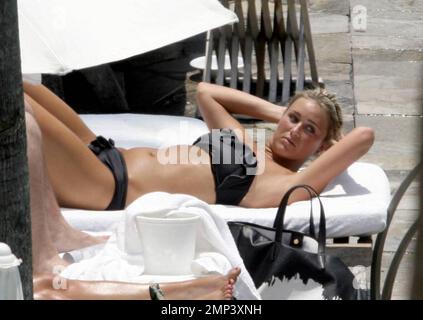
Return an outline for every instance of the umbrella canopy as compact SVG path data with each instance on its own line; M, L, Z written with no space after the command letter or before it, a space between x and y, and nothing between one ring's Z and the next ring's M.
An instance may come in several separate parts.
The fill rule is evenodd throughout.
M236 22L237 18L233 12L224 8L217 0L61 0L18 0L19 28L22 68L22 73L41 73L64 74L76 69L80 69L123 59L168 45L223 25Z

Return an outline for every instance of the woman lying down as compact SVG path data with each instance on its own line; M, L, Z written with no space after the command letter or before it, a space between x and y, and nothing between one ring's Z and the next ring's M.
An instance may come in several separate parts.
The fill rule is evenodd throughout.
M88 129L74 111L44 86L24 83L27 125L30 118L40 126L43 143L42 152L54 193L60 206L97 210L107 209L112 210L122 209L144 194L155 191L190 194L211 204L216 203L238 205L246 207L274 207L278 205L283 194L292 186L298 184L307 184L320 192L335 177L368 151L373 142L373 130L368 128L356 128L341 139L342 116L338 105L333 96L321 90L307 91L297 94L287 107L280 107L258 98L232 89L204 83L199 84L197 96L198 105L211 133L200 138L188 150L194 161L177 161L171 164L163 164L159 154L174 153L184 149L180 146L174 146L164 150L157 150L149 148L118 149L108 140L98 137ZM104 282L71 281L68 291L51 290L51 281L55 279L51 272L53 266L65 264L57 255L58 251L68 251L95 244L105 240L88 236L70 228L60 214L56 213L44 221L33 218L34 286L38 298L146 298L152 289L155 297L161 295L151 288L128 284ZM171 295L181 292L175 289L182 285L192 295L183 297L190 299L195 297L210 298L211 296L224 299L230 297L240 269L233 269L225 276L199 279L203 282L192 282L165 287L170 299L181 297ZM241 125L231 113L242 114L277 123L277 129L261 151L246 133ZM294 202L308 198L308 193L296 192L290 199ZM314 154L319 156L304 170L297 172L305 161ZM39 208L31 213L49 214L51 208ZM35 207L38 197L31 195L31 208ZM229 161L225 160L225 152L230 154ZM31 172L42 172L36 168ZM58 206L54 211L60 213Z
M196 97L201 114L211 133L201 137L190 146L172 146L166 149L138 148L126 149L116 148L112 141L97 136L85 125L74 111L44 86L24 83L25 99L32 109L43 135L43 150L49 176L60 206L96 210L116 210L123 209L140 196L155 191L190 194L210 204L227 204L248 207L277 207L286 190L297 184L308 184L320 193L329 182L367 152L373 143L374 134L372 129L364 127L356 128L343 137L341 133L342 115L334 96L321 89L301 92L294 96L286 107L281 107L246 93L212 84L200 83ZM275 131L263 147L256 144L232 114L242 114L278 124ZM305 200L309 197L307 192L298 189L290 198L290 202ZM172 163L163 163L163 156L176 153ZM318 156L303 170L297 171L311 156ZM189 157L182 156L188 152Z
M30 190L30 197L32 237L32 265L34 285L34 299L143 299L197 300L230 300L233 296L234 286L241 272L241 268L233 268L223 275L211 275L188 281L160 284L144 284L109 281L86 281L65 279L60 275L60 271L67 267L69 263L60 257L58 253L71 251L104 243L108 237L95 237L72 228L62 216L48 178L42 151L42 139L39 127L31 112L25 114L26 121Z

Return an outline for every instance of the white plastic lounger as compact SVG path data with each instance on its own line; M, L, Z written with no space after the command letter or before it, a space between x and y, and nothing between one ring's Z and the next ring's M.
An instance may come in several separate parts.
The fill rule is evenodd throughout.
M373 164L356 162L330 183L321 195L325 210L327 222L327 234L328 238L371 235L383 231L386 225L386 212L390 199L390 189L388 179L381 168ZM82 115L82 118L95 133L115 140L117 146L126 147L144 146L149 147L162 147L177 144L192 144L198 136L209 131L203 121L197 119L185 117L131 114L114 114L112 115ZM79 230L94 231L105 231L113 229L114 225L122 218L124 211L95 211L72 209L62 209L63 214L69 223ZM211 206L227 221L247 221L270 226L272 225L277 209L273 208L253 209L222 205ZM309 202L304 201L292 204L288 207L285 225L291 229L303 230L308 223Z

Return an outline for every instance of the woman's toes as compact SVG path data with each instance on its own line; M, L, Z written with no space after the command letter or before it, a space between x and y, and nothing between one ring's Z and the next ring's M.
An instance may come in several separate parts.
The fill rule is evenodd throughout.
M242 270L238 267L234 267L236 268L231 269L228 274L228 276L229 280L235 282L239 275L240 275L241 271Z
M232 296L233 291L233 287L228 285L224 290L225 293L230 293Z

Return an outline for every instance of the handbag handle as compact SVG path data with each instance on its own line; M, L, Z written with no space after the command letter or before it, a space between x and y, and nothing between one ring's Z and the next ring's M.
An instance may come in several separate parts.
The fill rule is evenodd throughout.
M310 208L310 212L309 229L309 234L312 238L316 239L315 227L314 222L313 207L311 204ZM283 227L283 224L280 220L284 218L284 215L279 215L277 214L275 218L273 228L276 229L278 225L282 224ZM313 193L307 188L305 188L309 195L311 200L313 197ZM313 189L315 195L318 197L316 192ZM306 187L309 185L305 185ZM297 186L298 188L301 186ZM280 205L279 208L281 205L280 203Z
M317 238L318 246L318 257L320 265L324 270L325 266L325 253L326 231L326 223L323 205L317 193L311 186L305 185L297 185L290 188L285 194L282 199L278 209L274 223L274 229L276 229L275 242L279 243L282 241L282 237L284 221L285 213L289 198L293 191L300 188L306 189L310 196L310 231L314 234L310 235L315 238L314 224L313 217L313 208L312 197L314 196L318 199L320 206L320 213L319 230Z

